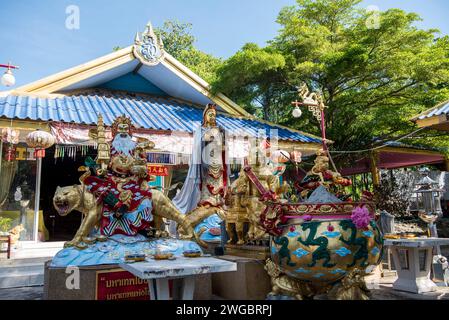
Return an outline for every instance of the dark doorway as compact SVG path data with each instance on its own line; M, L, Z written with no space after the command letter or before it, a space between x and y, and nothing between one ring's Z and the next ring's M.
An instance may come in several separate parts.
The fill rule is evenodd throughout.
M84 160L85 156L82 156L80 152L77 152L74 157L55 158L55 148L54 146L46 150L46 155L42 162L41 194L40 203L40 208L43 212L44 222L49 233L49 241L67 241L72 239L81 223L81 213L75 211L63 217L58 214L53 205L53 196L58 185L62 187L77 184L79 184L79 178L82 173L78 172L78 167L84 165Z

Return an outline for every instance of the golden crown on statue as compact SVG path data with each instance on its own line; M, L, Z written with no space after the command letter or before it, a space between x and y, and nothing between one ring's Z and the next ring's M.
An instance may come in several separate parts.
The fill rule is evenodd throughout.
M126 130L130 134L133 127L133 125L131 119L125 115L124 115L117 117L112 124L112 133L113 137L115 137L117 133L122 132Z

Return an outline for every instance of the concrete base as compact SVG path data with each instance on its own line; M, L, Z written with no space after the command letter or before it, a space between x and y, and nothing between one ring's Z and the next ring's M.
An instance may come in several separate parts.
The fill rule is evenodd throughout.
M270 257L270 252L268 246L243 245L239 245L227 244L225 247L225 253L226 255L243 257L255 259L262 260L264 261Z
M66 286L66 280L69 275L65 273L65 268L59 268L49 267L49 261L45 264L44 275L44 300L95 300L96 286L96 271L103 271L120 269L119 265L108 265L84 267L79 267L80 279L80 289L68 289ZM195 288L193 298L195 300L210 300L212 297L212 287L211 274L203 274L195 277Z
M417 279L413 280L413 279L398 278L393 284L393 289L397 290L410 292L419 294L423 293L432 292L437 290L437 287L435 283L429 279Z
M265 300L268 294L271 290L271 280L264 268L266 262L262 260L226 255L218 258L237 263L237 271L233 272L218 273L212 274L212 288L213 294L224 299L239 300Z
M18 248L12 251L11 259L22 259L41 258L45 258L50 259L59 251L63 248L64 242L34 242L22 241L17 244Z

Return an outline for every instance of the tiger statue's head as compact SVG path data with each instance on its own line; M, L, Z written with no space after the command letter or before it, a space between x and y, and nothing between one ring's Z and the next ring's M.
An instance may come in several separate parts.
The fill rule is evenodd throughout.
M53 204L59 215L64 216L79 207L81 203L81 196L77 185L72 185L74 186L57 187L56 191L53 198Z

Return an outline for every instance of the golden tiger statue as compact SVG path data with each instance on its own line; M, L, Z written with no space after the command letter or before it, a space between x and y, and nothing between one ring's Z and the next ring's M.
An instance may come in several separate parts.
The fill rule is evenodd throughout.
M82 185L71 185L73 186L57 187L53 200L53 204L59 215L64 216L73 211L79 211L85 216L80 226L73 239L65 243L64 247L74 246L80 249L88 248L86 243L93 241L89 237L90 232L99 225L102 213L102 204L97 202L95 196ZM164 193L156 189L152 189L153 213L156 228L160 228L163 223L163 218L177 222L184 232L184 239L195 239L199 245L206 247L207 245L200 238L200 234L195 233L193 228L199 219L195 219L190 215L188 220L184 214L183 216ZM105 237L98 235L96 240L102 241Z

